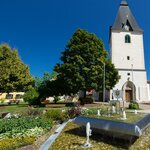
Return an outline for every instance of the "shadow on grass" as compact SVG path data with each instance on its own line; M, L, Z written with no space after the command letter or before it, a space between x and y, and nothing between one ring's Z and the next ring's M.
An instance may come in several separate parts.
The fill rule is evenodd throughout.
M122 135L118 135L113 133L102 131L104 130L98 130L92 129L92 137L91 135L90 139L96 141L96 143L100 143L100 142L114 146L119 149L120 148L125 149L129 149L130 146L136 142L137 138L137 137ZM66 133L71 134L81 137L85 137L86 139L86 136L85 132L86 134L85 128L84 126L80 126L82 127L72 129L67 131L64 132ZM80 144L74 142L73 145L79 145L80 147Z

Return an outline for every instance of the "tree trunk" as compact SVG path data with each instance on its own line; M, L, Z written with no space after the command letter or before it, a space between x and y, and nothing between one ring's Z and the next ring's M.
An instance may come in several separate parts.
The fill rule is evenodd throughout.
M84 90L84 98L86 98L86 90Z

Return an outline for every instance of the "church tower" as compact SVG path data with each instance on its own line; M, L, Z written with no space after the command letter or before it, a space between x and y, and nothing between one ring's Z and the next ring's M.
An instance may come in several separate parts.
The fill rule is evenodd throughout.
M117 90L117 89L122 91L122 99L127 101L136 100L140 102L141 101L145 101L149 99L149 96L147 84L147 77L145 67L144 55L143 34L143 30L139 27L137 22L134 17L126 1L127 0L122 0L119 9L116 19L113 25L110 29L110 38L111 60L113 64L114 64L119 73L120 77L120 79L116 86L115 86L113 90ZM111 90L111 93L110 98L113 99L113 95Z

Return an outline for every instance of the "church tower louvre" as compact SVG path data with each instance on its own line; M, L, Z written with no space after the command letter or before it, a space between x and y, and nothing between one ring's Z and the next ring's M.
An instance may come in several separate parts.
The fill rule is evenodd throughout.
M122 91L122 99L128 101L135 100L139 102L141 101L145 101L149 100L149 92L147 82L147 77L145 67L144 52L143 35L143 31L139 26L130 9L126 0L122 0L115 21L113 25L110 29L110 42L111 60L112 62L115 66L118 71L120 76L120 80L114 88L110 93L110 99L113 99L113 90L117 90L117 89Z

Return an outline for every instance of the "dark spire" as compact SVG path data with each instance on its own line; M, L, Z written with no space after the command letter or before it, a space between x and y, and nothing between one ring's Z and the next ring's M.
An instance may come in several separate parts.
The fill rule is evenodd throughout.
M143 32L141 28L138 25L131 11L130 10L130 9L126 0L122 0L120 5L118 13L114 24L111 29L112 30L126 31L126 30L139 32Z

